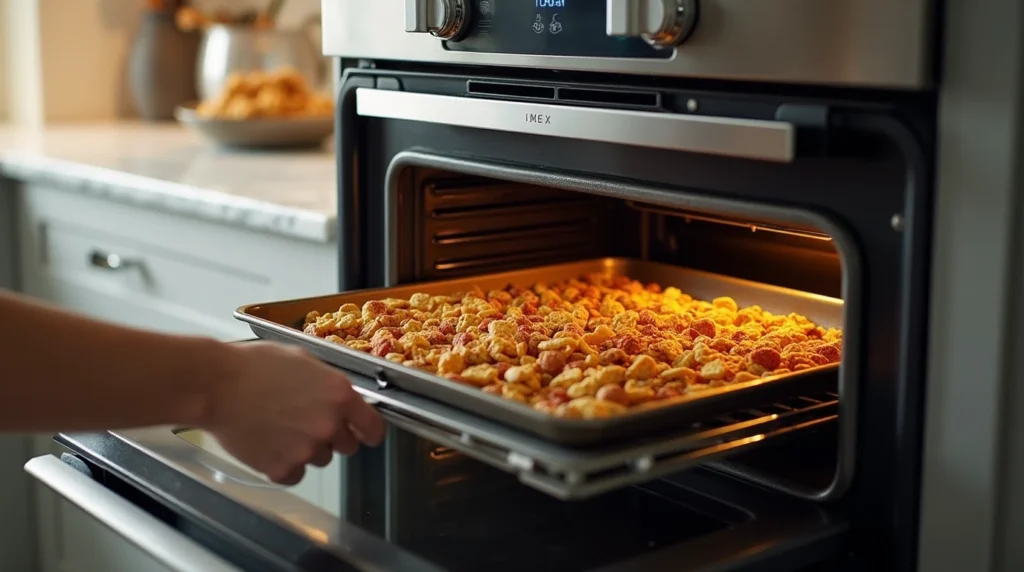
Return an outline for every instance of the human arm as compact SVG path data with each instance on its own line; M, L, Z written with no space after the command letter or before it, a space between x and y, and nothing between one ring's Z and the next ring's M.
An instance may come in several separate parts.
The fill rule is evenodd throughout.
M208 428L220 439L227 450L277 481L290 481L301 474L296 467L308 462L327 463L332 448L350 455L360 443L375 444L383 437L383 424L376 412L362 401L342 374L296 349L269 344L225 344L203 338L152 333L100 322L0 292L0 432L75 431L171 424Z

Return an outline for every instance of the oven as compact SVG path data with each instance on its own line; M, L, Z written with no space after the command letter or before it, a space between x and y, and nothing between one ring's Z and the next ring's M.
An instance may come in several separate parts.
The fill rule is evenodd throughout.
M244 306L237 314L260 337L298 344L349 372L356 388L391 422L385 445L343 460L340 519L290 507L272 492L253 493L235 471L157 431L60 438L89 465L115 481L129 463L153 497L220 507L203 512L204 532L229 530L270 553L260 563L285 561L306 570L347 563L361 569L521 570L906 570L916 565L926 352L936 116L933 3L923 0L905 2L784 0L758 4L736 0L353 0L323 2L325 52L340 59L336 94L340 292L403 297L426 287L433 295L474 285L560 280L591 272L624 275L707 299L728 297L741 306L757 305L777 316L803 315L842 331L841 359L835 368L793 359L784 376L644 428L579 442L504 414L507 408L409 372L379 356L356 355L300 332L306 311L336 311L339 297ZM163 484L150 470L147 449L194 478ZM230 516L233 509L261 514L259 524ZM108 462L109 448L127 445L117 465ZM785 27L768 25L780 11L793 16Z
M910 2L883 16L865 4L842 3L865 27L825 19L787 28L788 42L771 41L755 6L737 2L485 2L381 2L372 9L348 3L325 4L329 53L348 57L338 90L340 258L342 290L406 287L598 260L644 261L842 300L843 363L824 386L794 387L741 404L725 415L687 421L721 429L718 439L698 447L608 445L614 460L540 442L500 424L483 426L464 410L433 412L434 402L411 400L384 378L372 392L398 420L384 450L350 459L345 516L451 569L525 568L537 554L554 568L687 569L680 563L722 547L720 566L742 568L762 558L771 570L828 562L830 566L906 568L914 559L929 249L935 101L931 86L927 4ZM672 515L680 536L661 538L623 514L663 514L647 501L694 510L693 493L743 511L742 520ZM772 524L781 515L744 507L737 493L708 493L719 483L760 493L809 517L803 525ZM453 561L444 548L465 544L486 546ZM776 304L776 312L798 312L807 307L796 297ZM805 2L793 1L787 12L823 16ZM718 294L759 301L723 282ZM793 419L759 426L777 407ZM369 24L405 17L406 30ZM857 48L869 28L877 50ZM758 45L758 56L729 50ZM745 531L773 532L759 541Z
M915 113L926 101L886 102L768 94L753 96L606 79L511 79L503 75L391 69L349 69L340 87L339 203L346 235L341 256L343 290L406 285L599 259L649 261L842 300L843 360L831 384L746 404L717 418L687 420L734 427L702 450L613 446L614 460L583 454L594 470L575 470L571 449L552 450L501 426L484 426L461 411L438 413L433 403L407 401L400 388L368 389L396 413L397 426L382 452L352 458L345 498L347 517L398 543L459 570L522 568L542 553L555 569L593 569L619 561L625 570L657 565L679 569L679 561L698 551L689 543L714 537L730 555L760 546L774 569L806 564L856 545L854 569L909 557L900 547L911 547L916 467L912 459L918 436L904 424L919 416L929 207L928 133ZM807 508L813 524L787 538L775 537L774 515L736 506L747 514L741 521L673 515L681 536L661 538L621 515L658 514L667 506L690 506L686 469L699 465L702 478L768 492L776 500ZM812 409L787 426L758 428L754 445L739 424L776 413ZM730 537L760 526L773 537L744 546L730 544ZM444 550L449 544L487 546L453 562ZM775 304L775 312L796 312L801 303L795 299ZM795 546L781 555L767 548L778 542ZM742 297L724 282L719 295ZM711 497L723 505L737 502L729 495ZM492 465L518 478L505 478L483 465ZM509 516L528 506L523 520ZM579 528L567 539L558 532Z

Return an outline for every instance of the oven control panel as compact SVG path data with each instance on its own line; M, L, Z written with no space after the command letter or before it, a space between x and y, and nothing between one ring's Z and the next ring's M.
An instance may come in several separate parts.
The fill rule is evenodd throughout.
M616 58L670 59L678 46L685 42L697 24L698 0L405 0L406 31L412 33L429 33L443 41L446 50L461 52Z

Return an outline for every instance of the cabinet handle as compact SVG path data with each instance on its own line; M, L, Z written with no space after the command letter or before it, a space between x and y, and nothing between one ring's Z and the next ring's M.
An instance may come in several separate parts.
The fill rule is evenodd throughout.
M122 271L130 268L139 266L140 262L137 260L126 258L114 253L111 253L100 250L92 250L89 255L89 262L93 267L109 271Z

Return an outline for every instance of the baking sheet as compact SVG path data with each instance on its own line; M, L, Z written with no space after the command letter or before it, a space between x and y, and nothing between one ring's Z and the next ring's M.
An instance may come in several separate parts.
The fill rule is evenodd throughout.
M356 291L320 297L243 306L234 313L236 318L249 324L259 338L301 345L326 362L380 380L383 392L395 387L429 397L564 445L587 446L680 427L721 415L812 392L837 390L838 364L688 394L612 418L592 420L563 419L450 380L302 333L304 318L310 311L333 312L346 303L361 305L367 301L385 298L408 298L415 293L446 295L478 288L485 290L503 288L511 283L524 286L539 282L554 282L595 273L613 276L626 276L645 283L655 282L664 287L674 286L697 299L709 300L721 296L731 296L740 307L758 305L775 314L799 313L822 327L842 327L843 302L837 299L669 265L627 259L607 258L399 287Z

